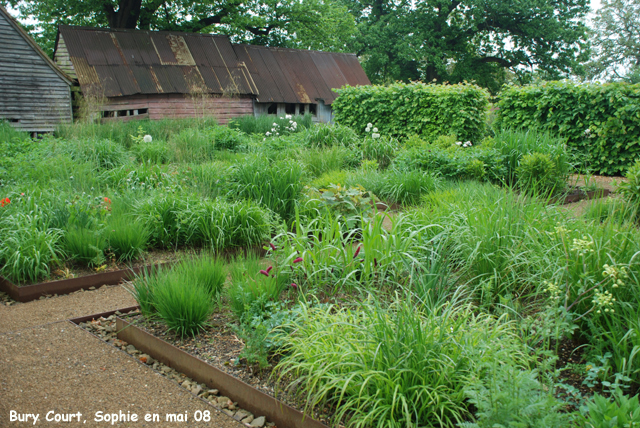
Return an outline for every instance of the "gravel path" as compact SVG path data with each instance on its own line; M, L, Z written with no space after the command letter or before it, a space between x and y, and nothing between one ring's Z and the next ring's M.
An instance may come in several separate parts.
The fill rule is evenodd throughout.
M32 417L28 423L10 421L12 409L19 414L40 414L35 426L132 427L151 427L158 428L167 426L233 428L244 426L187 391L175 382L160 375L131 356L98 339L86 331L66 320L73 317L93 314L136 305L129 293L122 286L109 286L95 290L8 306L0 305L0 427L34 426ZM135 422L130 420L114 424L95 420L97 411L104 414L121 413L126 417L135 413L139 419ZM81 413L80 417L66 418L72 422L45 421L49 411L50 417ZM195 411L208 411L211 419L208 423L194 421ZM189 417L186 422L167 422L166 414L185 414ZM158 415L159 421L144 422L146 413Z
M95 421L96 412L132 414L136 412L142 420L147 413L157 413L162 422L124 422L116 426L147 427L182 426L197 427L203 426L225 428L237 428L243 426L227 416L220 413L173 382L161 376L139 363L135 359L97 339L87 332L68 322L61 322L0 335L0 426L25 426L33 424L9 422L10 410L22 413L41 414L37 426L59 426L59 423L43 421L50 410L60 414L82 413L81 422L65 423L64 426L112 426L108 423ZM188 414L188 423L169 423L165 421L167 413L184 413ZM212 421L207 424L194 422L194 411L210 411Z
M127 290L120 286L104 286L94 291L83 291L68 295L45 299L9 306L0 305L0 333L9 332L76 317L108 311L136 305L135 301Z

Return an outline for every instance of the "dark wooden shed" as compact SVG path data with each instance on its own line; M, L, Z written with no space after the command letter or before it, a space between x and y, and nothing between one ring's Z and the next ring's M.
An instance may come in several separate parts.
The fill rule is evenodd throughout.
M227 36L174 32L88 28L60 25L54 58L59 67L78 81L85 98L93 99L102 121L148 118L152 119L212 116L222 124L234 117L253 114L293 114L312 113L317 121L328 122L332 120L331 105L337 94L331 90L346 85L368 85L370 82L354 54L334 53L244 45L232 45Z
M71 80L42 50L11 15L0 5L0 120L6 120L17 128L34 133L52 132L59 123L68 123L72 121Z

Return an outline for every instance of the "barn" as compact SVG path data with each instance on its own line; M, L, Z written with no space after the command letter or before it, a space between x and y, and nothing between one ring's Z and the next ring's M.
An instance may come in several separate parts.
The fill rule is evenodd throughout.
M72 79L68 76L51 60L8 12L0 5L0 120L5 120L21 130L33 133L52 132L60 123L68 123L72 121L72 104L71 91Z
M176 118L207 116L216 118L220 124L242 115L311 113L319 121L327 122L331 120L331 106L336 94L331 90L346 85L370 84L355 55L232 44L226 36L175 32L89 28L60 25L54 58L59 67L78 81L83 94L103 121L122 120Z

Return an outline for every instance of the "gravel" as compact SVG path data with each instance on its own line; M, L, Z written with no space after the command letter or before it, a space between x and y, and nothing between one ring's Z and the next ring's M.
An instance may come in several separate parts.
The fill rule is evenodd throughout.
M61 424L43 421L48 411L67 414L80 412L86 424L75 422L63 424L67 426L113 426L108 423L98 423L94 421L96 412L129 414L136 413L142 420L147 412L159 414L162 422L129 422L115 425L144 427L176 426L230 428L237 428L243 425L218 411L182 388L174 382L159 375L140 363L133 357L101 341L69 322L61 322L0 335L0 426L9 426L9 411L14 410L20 413L40 413L39 426L57 426ZM166 413L185 414L189 415L188 424L164 422ZM210 411L211 423L196 423L193 419L195 411Z
M80 291L72 294L18 304L9 307L3 306L0 312L0 333L9 332L64 320L71 318L137 305L135 301L128 291L123 286L104 286L94 291Z

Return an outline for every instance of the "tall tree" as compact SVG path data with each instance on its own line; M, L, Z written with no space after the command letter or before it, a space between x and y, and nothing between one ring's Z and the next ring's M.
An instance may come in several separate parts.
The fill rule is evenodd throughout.
M507 70L522 79L533 71L558 76L569 72L584 56L587 39L585 26L581 21L589 9L585 0L345 0L356 18L361 33L358 50L365 60L365 68L372 79L380 81L413 79L417 76L426 81L456 81L476 79L487 86L496 88L507 75Z
M594 60L589 63L589 75L593 78L624 80L640 84L640 0L603 0L601 8L596 12L596 16L593 21L593 45L595 56Z
M3 0L18 9L23 17L29 16L37 22L31 29L36 40L48 51L52 51L58 24L128 29L142 29L224 33L229 35L237 42L276 46L299 47L337 51L345 51L356 31L354 19L345 6L335 0L247 0L205 0L201 1L187 0Z

